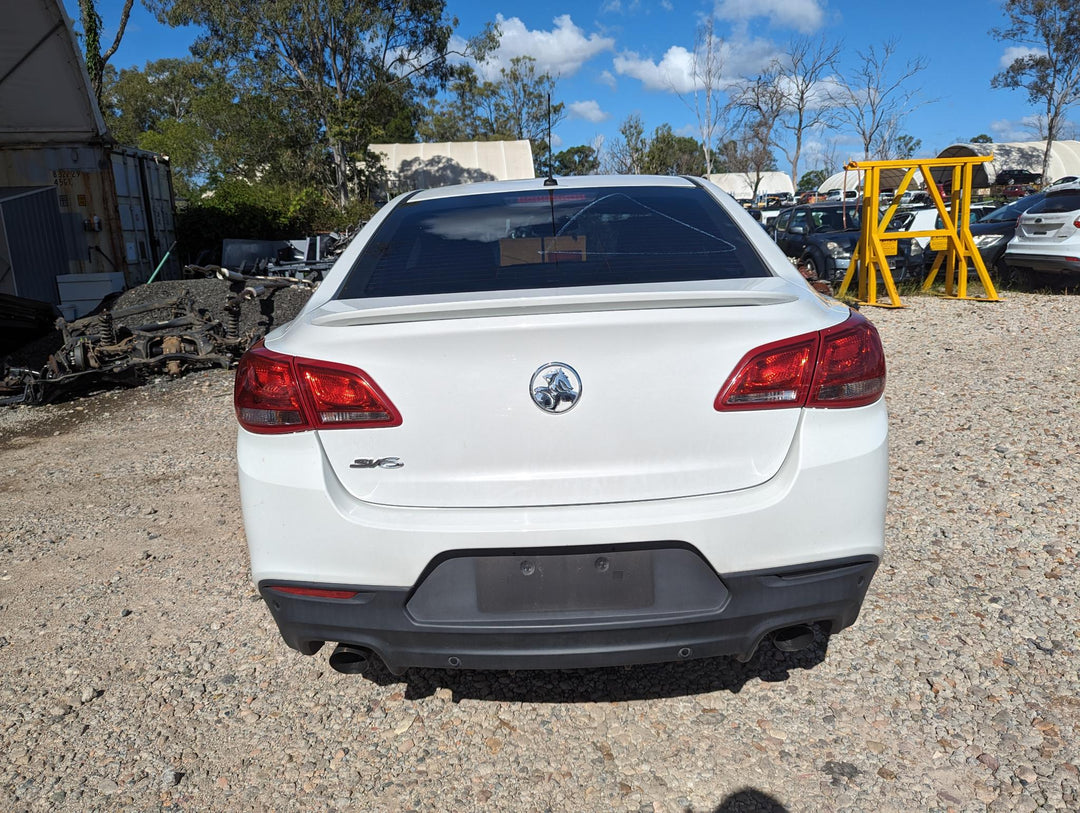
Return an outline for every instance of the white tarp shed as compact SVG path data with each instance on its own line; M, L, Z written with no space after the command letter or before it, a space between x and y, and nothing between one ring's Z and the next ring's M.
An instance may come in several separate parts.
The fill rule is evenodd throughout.
M949 146L937 156L941 158L982 156L993 155L993 161L973 168L973 188L985 188L1000 183L998 176L1014 171L1041 174L1046 145L1045 141L1029 142L987 143L959 143ZM1068 175L1080 175L1080 141L1065 140L1052 142L1048 178L1043 180L1047 183ZM951 181L951 173L948 178L938 177L938 182Z
M707 175L707 179L737 199L751 199L755 197L754 184L758 177L753 173L720 173ZM794 186L791 178L787 173L776 171L768 171L761 173L757 189L757 195L794 195Z
M82 142L103 137L107 131L89 86L89 79L69 21L60 3L55 0L4 0L5 8L0 28L0 145L19 145Z
M415 189L440 187L456 184L485 181L529 179L535 177L531 145L528 140L508 141L389 144L373 144L368 147L370 151L381 156L382 164L387 173L390 189L397 192Z
M827 178L818 188L819 193L826 194L831 191L843 189L849 191L862 192L863 173L857 170L846 171L841 171ZM886 169L881 171L880 184L883 190L895 189L902 181L905 171L901 169ZM916 173L906 188L911 191L920 190L926 188L920 173Z

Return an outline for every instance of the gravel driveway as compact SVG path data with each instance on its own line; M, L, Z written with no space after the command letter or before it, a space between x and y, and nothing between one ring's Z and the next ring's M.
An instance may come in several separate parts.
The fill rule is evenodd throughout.
M332 672L323 653L307 659L286 648L250 582L235 482L230 372L214 371L47 407L0 411L0 810L94 809L613 810L1075 810L1080 808L1080 630L1077 562L1080 468L1080 297L1015 294L997 305L911 297L908 310L867 312L881 329L890 364L892 471L886 555L856 626L805 652L783 657L766 646L748 665L726 659L595 671L492 673L415 670L369 681ZM844 520L844 495L821 495L835 502L837 522Z

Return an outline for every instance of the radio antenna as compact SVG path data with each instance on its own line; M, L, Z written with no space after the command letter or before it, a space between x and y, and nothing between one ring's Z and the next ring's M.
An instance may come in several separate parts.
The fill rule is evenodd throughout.
M558 186L557 182L553 175L552 138L552 123L551 108L550 91L547 94L547 118L548 122L547 143L547 176L544 181L544 186Z

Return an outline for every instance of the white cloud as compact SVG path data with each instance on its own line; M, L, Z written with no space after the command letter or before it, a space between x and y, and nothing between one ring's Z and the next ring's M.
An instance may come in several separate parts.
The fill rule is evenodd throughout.
M1045 49L1041 49L1027 46L1008 46L1004 51L1000 59L1000 67L1004 69L1009 67L1015 60L1023 57L1046 54Z
M613 91L616 90L617 83L613 74L609 70L605 70L598 76L598 81L609 88Z
M766 17L771 24L781 27L795 29L803 33L810 33L820 28L824 21L824 12L819 0L717 0L714 10L718 18L734 22L744 22L759 17Z
M1003 119L993 121L988 127L998 143L1043 141L1047 130L1046 117L1041 114L1029 114L1017 120ZM1055 138L1063 140L1075 140L1080 133L1077 123L1072 121L1063 121Z
M600 123L611 118L611 114L602 110L598 102L594 100L584 100L570 103L567 107L571 117L583 119L593 123Z
M669 12L674 11L674 6L671 0L661 0L660 4L663 9Z
M494 54L478 67L479 72L486 80L497 77L501 68L508 67L513 57L526 56L535 58L537 71L547 73L555 77L570 76L577 72L584 63L601 53L614 49L614 39L594 33L586 36L584 30L574 24L569 13L555 17L553 30L528 30L518 17L505 18L500 14L495 17L501 32L500 43Z
M701 89L702 81L694 76L694 54L682 46L671 46L659 62L640 57L636 52L625 52L613 58L616 73L638 79L647 89L672 91L682 94ZM779 53L777 45L761 38L736 42L724 42L721 47L721 60L723 67L723 77L721 84L734 82L741 76L754 75L766 67Z
M646 88L654 90L673 90L678 93L687 93L697 88L693 75L693 54L681 46L671 46L659 63L641 57L635 52L626 52L613 58L616 73L638 79Z

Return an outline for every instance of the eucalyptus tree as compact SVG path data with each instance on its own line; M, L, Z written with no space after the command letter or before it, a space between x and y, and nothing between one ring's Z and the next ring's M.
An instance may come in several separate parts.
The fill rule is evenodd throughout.
M198 25L203 31L192 48L195 55L227 71L237 84L286 100L292 113L308 117L317 127L319 139L325 146L331 169L330 186L339 205L344 207L360 187L368 144L380 136L388 116L407 107L414 108L455 76L453 57L479 57L494 44L494 30L490 27L459 47L453 36L458 20L447 15L445 0L318 0L274 0L250 3L243 0L149 0L162 20L172 25Z
M111 45L103 51L101 40L103 22L96 6L96 0L79 0L80 19L87 70L93 92L100 104L102 96L104 77L107 64L118 48L124 35L134 0L124 0L114 39Z
M1030 104L1041 106L1046 130L1045 135L1046 143L1042 165L1043 183L1048 182L1049 161L1054 141L1059 138L1069 110L1080 102L1080 0L1006 0L1004 7L1006 25L993 29L991 34L1000 41L1014 43L1023 52L991 80L991 87L1026 90Z

